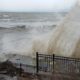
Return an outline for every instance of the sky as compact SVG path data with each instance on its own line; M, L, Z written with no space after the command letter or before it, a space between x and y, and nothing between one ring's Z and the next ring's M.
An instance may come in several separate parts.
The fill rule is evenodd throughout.
M76 0L0 0L0 11L18 11L31 12L51 12L56 11L69 10L71 7L72 6L75 4Z

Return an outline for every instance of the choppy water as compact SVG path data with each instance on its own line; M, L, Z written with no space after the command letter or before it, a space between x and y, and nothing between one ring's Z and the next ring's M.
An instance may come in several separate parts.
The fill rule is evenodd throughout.
M63 18L65 14L66 13L10 13L6 12L8 13L0 13L0 53L27 53L27 52L32 46L32 44L33 40L37 37L41 37L40 38L44 37L53 30L56 26Z

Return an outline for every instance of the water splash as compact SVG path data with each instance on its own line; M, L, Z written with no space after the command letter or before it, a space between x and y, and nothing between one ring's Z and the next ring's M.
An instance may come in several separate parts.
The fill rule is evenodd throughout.
M55 34L53 34L49 42L48 51L48 53L53 53L59 55L70 57L70 56L73 57L71 56L76 57L80 57L79 54L80 56L80 17L79 19L80 15L80 6L78 3L73 10L72 8L72 10L68 15L62 24L58 27L57 28L55 31Z
M44 53L53 54L53 53L57 55L69 57L80 57L80 17L79 19L80 15L80 6L78 3L71 11L67 16L63 22L62 24L61 24L57 27L56 27L55 31L54 29L52 35L50 39L48 37L49 41L47 41L48 43L45 42L47 39L44 41L43 39L42 42L38 40L38 41L35 42L35 44L34 48L35 52L38 51L36 52L40 51L39 52L43 51Z

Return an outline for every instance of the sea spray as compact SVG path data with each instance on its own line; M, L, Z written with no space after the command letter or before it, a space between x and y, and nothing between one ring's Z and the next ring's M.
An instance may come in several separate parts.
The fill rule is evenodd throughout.
M80 15L80 5L78 4L75 5L75 6L71 11L66 17L63 22L64 23L62 23L54 29L50 39L48 38L45 39L47 40L41 40L43 41L39 40L35 40L33 45L33 49L35 53L38 52L40 52L48 54L54 54L62 56L71 57L80 57L79 54L80 56L80 17L79 19Z
M57 55L65 56L70 57L80 57L79 55L80 53L80 17L79 19L80 15L80 5L78 4L77 4L74 9L71 10L71 11L61 25L58 27L57 28L55 31L55 34L52 35L50 40L49 43L48 49L48 53L53 53Z
M35 56L35 53L38 52L42 54L47 54L48 52L47 53L48 44L51 34L52 33L47 33L49 34L46 34L42 36L36 37L33 39L32 46L32 56Z

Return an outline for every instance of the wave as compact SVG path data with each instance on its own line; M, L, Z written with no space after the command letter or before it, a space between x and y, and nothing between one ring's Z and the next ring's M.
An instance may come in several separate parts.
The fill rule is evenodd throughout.
M21 30L34 31L38 31L43 32L52 30L55 26L56 28L57 23L47 22L33 22L35 23L31 22L26 22L28 23L9 23L3 24L5 23L0 24L0 26L3 26L1 27L0 28L0 30L14 30L12 31L17 30Z
M9 29L5 27L0 27L0 30L5 29Z
M16 25L18 26L10 27L0 27L0 29L11 29L18 28L22 28L22 29L27 27L24 25Z

